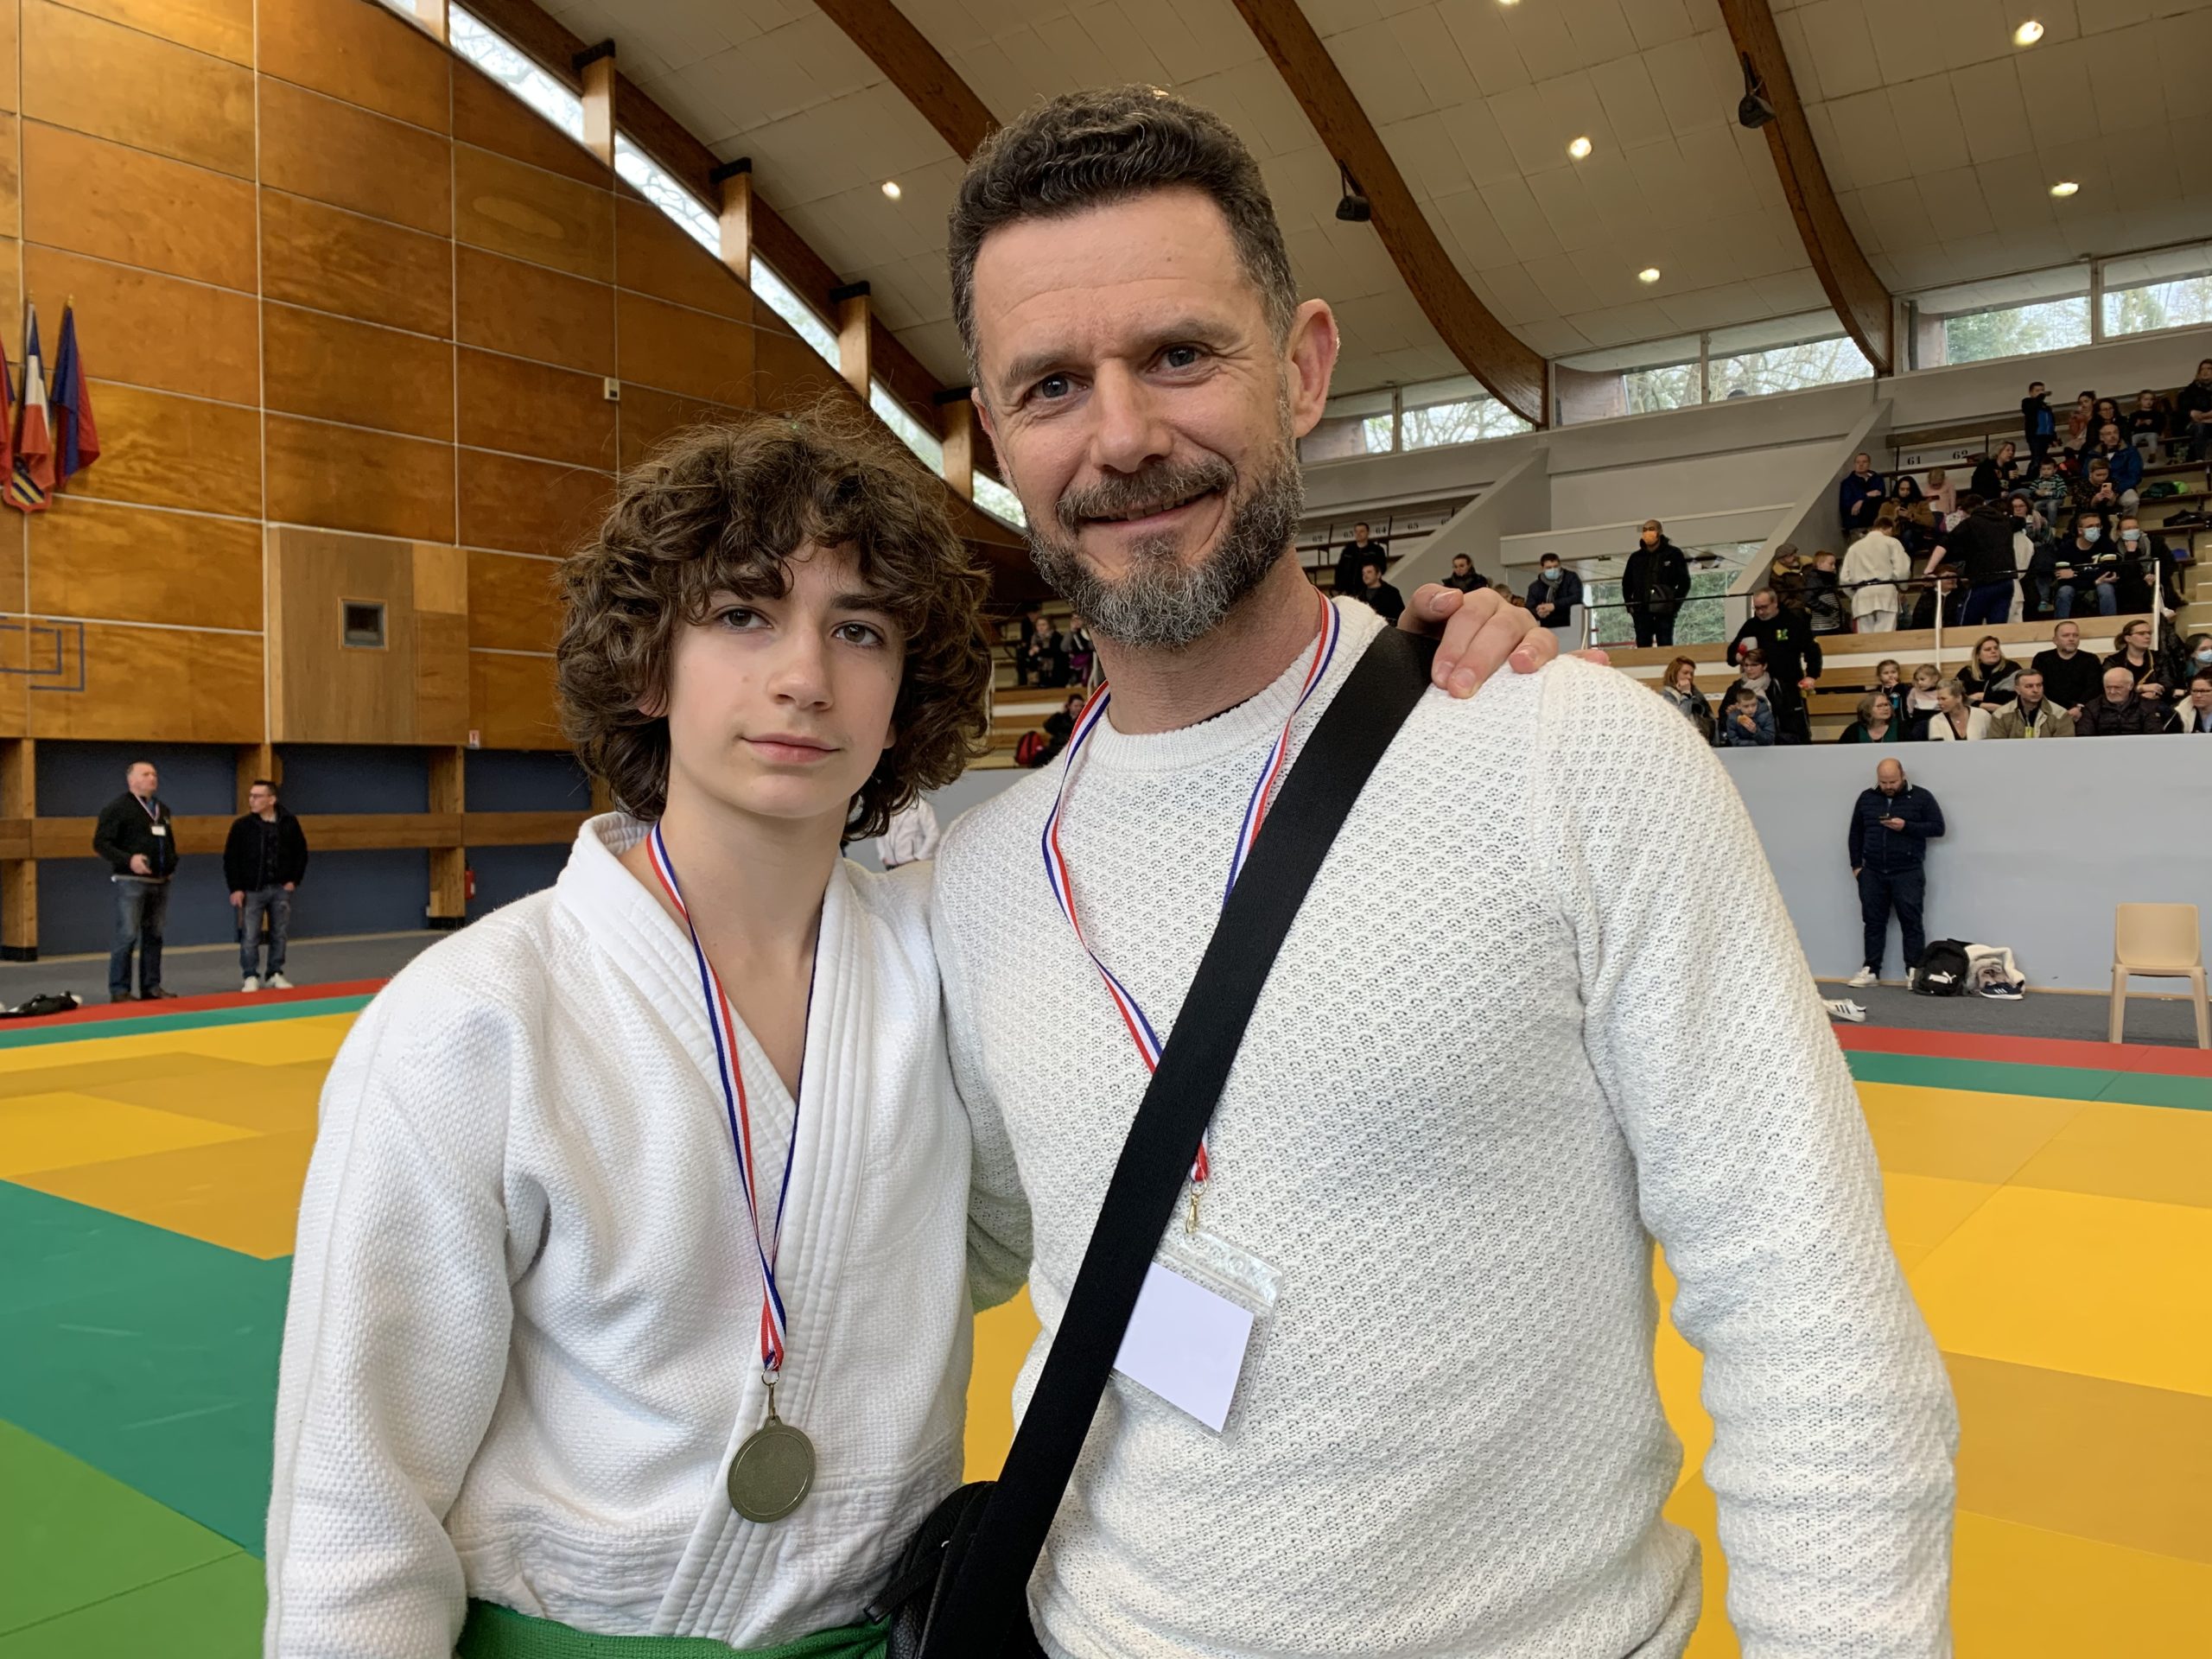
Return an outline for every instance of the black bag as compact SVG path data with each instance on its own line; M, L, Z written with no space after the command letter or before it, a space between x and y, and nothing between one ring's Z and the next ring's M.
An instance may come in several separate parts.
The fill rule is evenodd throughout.
M0 1008L0 1018L38 1018L73 1011L82 1005L82 998L74 993L47 993L38 995L13 1007Z
M940 1503L908 1544L887 1588L867 1610L868 1618L890 1621L890 1659L988 1659L1041 1654L1027 1622L1027 1586L1104 1389L1140 1291L1284 937L1363 786L1427 684L1434 644L1390 627L1376 637L1326 711L1287 778L1219 918L1127 1138L1053 1344L998 1483L967 1484Z
M1931 942L1925 949L1917 965L1911 988L1917 994L1930 995L1958 995L1967 990L1970 959L1964 945L1957 941L1946 939Z

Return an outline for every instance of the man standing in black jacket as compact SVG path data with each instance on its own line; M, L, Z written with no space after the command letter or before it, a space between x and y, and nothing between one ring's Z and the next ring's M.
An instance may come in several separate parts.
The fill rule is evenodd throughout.
M2016 587L2018 571L2012 519L1993 502L1986 502L1970 493L1963 502L1967 516L1936 548L1925 569L1932 576L1948 562L1962 570L1968 588L1961 623L1967 628L1998 625L2007 621Z
M1762 588L1752 595L1752 615L1740 628L1729 647L1728 661L1733 666L1746 643L1756 644L1764 654L1773 684L1770 692L1779 743L1801 744L1811 741L1804 693L1813 689L1822 670L1821 650L1804 612L1782 607L1771 588Z
M98 819L92 844L95 852L109 863L116 903L116 923L111 953L110 980L111 1002L131 1001L132 957L138 951L139 1000L157 1001L174 997L161 986L162 934L169 884L178 861L169 809L157 798L158 772L153 763L139 760L127 768L127 790L103 809Z
M224 855L225 878L238 922L243 992L290 988L284 972L290 898L305 873L309 852L297 818L282 808L274 782L256 779L248 790L249 810L231 826ZM269 946L265 976L259 957L264 915L268 918Z
M1847 835L1848 861L1859 887L1864 925L1865 965L1848 982L1857 988L1878 982L1885 954L1890 912L1894 906L1900 926L1908 986L1925 947L1923 919L1925 892L1923 861L1927 841L1944 835L1943 814L1932 795L1910 785L1899 761L1885 759L1878 764L1877 786L1864 791L1855 803Z
M1367 562L1375 561L1387 572L1389 557L1387 543L1370 540L1370 525L1363 521L1355 523L1353 537L1340 550L1335 575L1333 590L1337 595L1365 598L1363 567Z
M1652 518L1642 525L1638 545L1629 556L1623 576L1622 596L1634 625L1637 646L1672 646L1676 613L1690 593L1691 581L1686 556L1664 534L1661 522Z

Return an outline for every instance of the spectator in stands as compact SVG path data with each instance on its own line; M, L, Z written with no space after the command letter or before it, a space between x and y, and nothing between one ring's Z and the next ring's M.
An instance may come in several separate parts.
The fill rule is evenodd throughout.
M223 873L238 922L243 993L292 988L284 973L291 896L306 872L309 849L297 818L281 806L276 785L270 779L255 779L248 788L248 811L235 820L229 831L223 857ZM267 918L268 944L266 968L260 962L264 916Z
M1042 728L1048 741L1044 758L1038 765L1046 764L1062 752L1070 740L1086 700L1084 695L1075 692L1065 699L1062 707L1045 720Z
M1726 709L1738 690L1748 689L1763 702L1771 707L1773 682L1764 652L1757 645L1748 645L1738 655L1738 677L1722 695L1722 706Z
M2188 458L2197 461L2212 461L2212 358L2199 363L2194 379L2177 396L2168 435L2178 444L2186 442Z
M2057 543L2044 518L2027 496L2016 493L2008 498L2016 564L2019 567L2021 598L2016 604L2012 620L2020 620L2040 616L2047 608L2055 581L2057 555Z
M1387 543L1370 540L1370 526L1365 522L1357 522L1351 540L1340 550L1333 588L1337 594L1365 598L1363 568L1370 558L1376 559L1386 571L1388 567Z
M2055 612L2057 618L2065 620L2093 601L2100 615L2117 614L2119 560L2115 549L2104 543L2102 514L2090 511L2076 516L2075 534L2059 547L2055 573L2056 583Z
M1854 457L1853 470L1840 482L1838 493L1839 512L1843 531L1847 537L1870 530L1887 490L1883 477L1872 469L1870 454L1862 451Z
M1071 616L1066 637L1067 678L1064 683L1081 687L1088 685L1096 659L1095 645L1084 620L1080 616Z
M1917 597L1910 626L1916 631L1929 631L1936 627L1939 605L1942 626L1947 630L1964 627L1966 597L1956 572L1946 570L1938 575L1932 585L1923 585Z
M1548 551L1541 556L1539 572L1526 594L1528 607L1541 621L1555 630L1567 630L1573 625L1575 609L1585 603L1583 584L1579 573L1564 569L1558 555Z
M1661 685L1661 694L1688 719L1709 744L1714 740L1714 716L1711 703L1696 684L1697 664L1688 657L1676 657L1669 664Z
M1042 605L1033 604L1025 610L1020 621L1020 635L1014 655L1018 687L1027 687L1036 667L1035 643L1046 629Z
M2018 573L2010 517L2000 514L1996 504L1969 494L1965 518L1934 550L1925 572L1934 575L1955 556L1968 588L1961 620L1966 626L1987 626L2009 620Z
M2033 381L2021 404L2024 437L2029 445L2031 461L2038 466L2055 442L2056 432L2055 418L2048 403L2048 392L2044 382Z
M2078 394L2075 405L2067 416L2061 438L2062 446L2068 451L2078 453L2093 441L2094 435L2095 397L2093 392L2085 391Z
M1885 507L1877 518L1872 531L1851 546L1843 561L1840 581L1847 590L1855 631L1861 633L1886 632L1896 630L1901 605L1899 584L1911 575L1911 559L1895 533L1896 521L1894 507Z
M1991 739L2035 739L2074 736L2074 722L2069 714L2050 701L2046 694L2043 676L2031 668L2021 671L2015 682L2017 694L2013 701L1999 709L1991 715L1986 735Z
M1895 481L1894 516L1897 521L1896 534L1916 558L1927 551L1936 542L1939 525L1914 476L1901 474Z
M2113 480L2109 463L2101 459L2087 461L2082 475L2074 482L2072 495L2076 512L2095 512L2107 522L2112 521L2121 509L2120 493Z
M1897 743L1905 740L1904 728L1891 699L1879 691L1867 693L1858 701L1856 721L1844 730L1836 741L1846 743Z
M2053 627L2053 646L2036 654L2030 669L2043 677L2047 696L2077 723L2086 706L2101 694L2101 666L2094 654L2082 651L2080 625L2069 620L2061 620Z
M2054 528L2064 523L2070 510L2070 486L2062 474L2058 460L2046 455L2037 462L2036 474L2027 486L2027 493L2036 509Z
M2120 669L2126 671L2136 690L2146 700L2162 708L2169 700L2153 643L2152 622L2146 617L2128 623L2119 635L2118 648L2104 660L2107 671Z
M1937 713L1929 723L1925 737L1929 741L1981 741L1988 735L1989 713L1969 703L1962 683L1955 678L1943 681L1937 689Z
M1738 685L1730 693L1722 715L1717 742L1719 747L1771 747L1778 741L1773 709L1746 685Z
M1889 701L1897 717L1902 720L1908 688L1904 684L1901 665L1896 658L1884 658L1877 666L1877 681L1872 693Z
M2101 442L2101 429L2107 424L2124 429L2125 417L2116 400L2110 397L2100 397L2095 402L2093 413L2093 430Z
M2014 683L2021 671L2020 665L2005 656L2002 643L1993 633L1983 637L1977 644L1972 658L1958 677L1971 706L1994 709L2012 701L2017 693Z
M1682 602L1689 596L1691 580L1686 556L1665 535L1660 520L1649 519L1640 528L1638 545L1628 556L1623 576L1622 597L1632 620L1637 646L1672 646L1675 617Z
M1996 499L2018 480L2020 473L2016 445L2010 440L2001 442L1993 454L1982 456L1977 462L1970 478L1969 490L1986 499Z
M1940 518L1946 519L1961 507L1956 489L1948 479L1947 470L1940 466L1929 469L1923 493L1933 512Z
M1925 741L1929 726L1939 711L1938 690L1943 678L1939 669L1929 664L1916 665L1901 705L1907 741Z
M1846 630L1845 597L1840 588L1837 556L1830 550L1819 550L1814 556L1812 566L1803 575L1802 604L1815 635L1839 634Z
M2194 734L2212 736L2212 668L2206 668L2192 675L2189 686L2189 700L2180 709L2172 730L2177 734Z
M1762 588L1752 595L1752 614L1739 629L1730 646L1730 661L1738 660L1746 642L1756 643L1773 675L1772 701L1778 743L1800 745L1811 740L1803 694L1814 689L1822 669L1821 650L1802 611L1782 607L1771 588Z
M1370 557L1362 566L1362 588L1359 595L1388 623L1395 626L1405 609L1405 600L1399 590L1383 579L1383 563L1380 558Z
M1031 671L1039 687L1059 687L1068 683L1068 658L1065 636L1055 622L1045 620L1039 612L1037 626L1033 632L1030 645Z
M2105 465L2111 487L2116 493L2119 505L2123 511L2133 512L2138 505L2145 461L2141 452L2126 438L2118 420L2107 420L2101 426L2095 447L2088 453L2093 461Z
M1451 573L1444 579L1443 586L1463 592L1477 591L1486 585L1481 577L1474 572L1470 557L1464 554L1456 554L1452 556Z
M104 807L96 822L92 849L109 863L116 907L109 976L111 1002L132 1001L131 978L133 950L138 955L138 1001L159 1001L175 997L161 985L163 926L169 887L179 861L170 809L158 798L158 772L153 763L141 760L126 769L126 791Z
M880 863L887 872L904 865L933 858L942 838L939 825L932 807L925 798L918 794L906 806L892 815L885 833L877 838L876 845Z
M1923 922L1925 892L1924 858L1927 841L1942 836L1946 828L1940 805L1930 794L1909 785L1901 762L1887 758L1878 766L1876 786L1863 791L1854 804L1847 836L1847 861L1859 886L1864 931L1864 967L1849 982L1859 988L1878 982L1886 952L1889 916L1894 908L1900 925L1908 984L1925 948Z
M2163 588L2164 606L2169 612L2186 608L2182 568L2161 536L2145 531L2135 513L2124 513L2118 522L2117 550L2121 564L2121 577L2118 587L2122 613L2151 610L2153 586Z
M2177 702L2185 696L2185 688L2197 673L2212 670L2212 633L2198 632L2190 636L2180 651L2176 653L2176 663L2166 677L2184 690L2177 694Z
M2146 387L2139 392L2135 404L2127 415L2127 433L2130 442L2153 458L2168 435L2168 416L2156 392Z
M2155 704L2139 694L2136 682L2126 667L2115 665L2104 670L2102 695L2091 702L2076 721L2077 734L2083 736L2154 734L2164 730L2170 720L2163 703Z

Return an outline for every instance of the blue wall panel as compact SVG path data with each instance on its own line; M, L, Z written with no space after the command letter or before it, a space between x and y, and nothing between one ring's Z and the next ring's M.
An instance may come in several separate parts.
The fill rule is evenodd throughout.
M553 885L565 864L570 849L567 845L489 847L469 849L469 866L476 877L476 897L467 906L467 917L472 920L529 893Z
M509 751L487 749L466 752L465 788L467 806L474 811L589 810L590 791L588 778L572 754L558 751Z
M235 810L235 750L228 746L86 742L41 740L36 748L37 811L43 817L93 816L124 791L128 766L140 760L152 761L160 773L159 796L176 816L225 815Z
M284 745L281 751L283 775L281 792L284 805L296 814L421 813L429 810L429 759L422 748L357 746Z

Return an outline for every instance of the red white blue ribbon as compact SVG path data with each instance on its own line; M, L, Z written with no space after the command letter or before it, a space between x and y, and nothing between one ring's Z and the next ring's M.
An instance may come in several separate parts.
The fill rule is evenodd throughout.
M1162 1045L1137 1000L1089 946L1077 918L1071 876L1059 839L1059 828L1074 777L1088 741L1103 719L1111 699L1110 683L1102 682L1077 720L1066 747L1058 788L1039 841L1048 883L1077 939L1093 963L1148 1073L1157 1069ZM1332 661L1341 634L1341 616L1325 598L1320 601L1321 623L1300 694L1251 791L1230 862L1224 893L1224 905L1243 868L1264 822L1286 763L1292 731L1298 715L1318 687ZM1192 1167L1192 1183L1203 1187L1211 1177L1210 1157L1203 1139Z
M658 823L649 836L649 851L655 872L691 936L714 1041L727 1118L763 1287L760 1332L763 1376L772 1387L785 1357L786 1320L775 1273L782 1220L795 1157L798 1127L798 1103L795 1099L792 1129L772 1224L766 1242L763 1243L757 1173L747 1100L738 1053L736 1019L728 999L702 948L684 899Z

